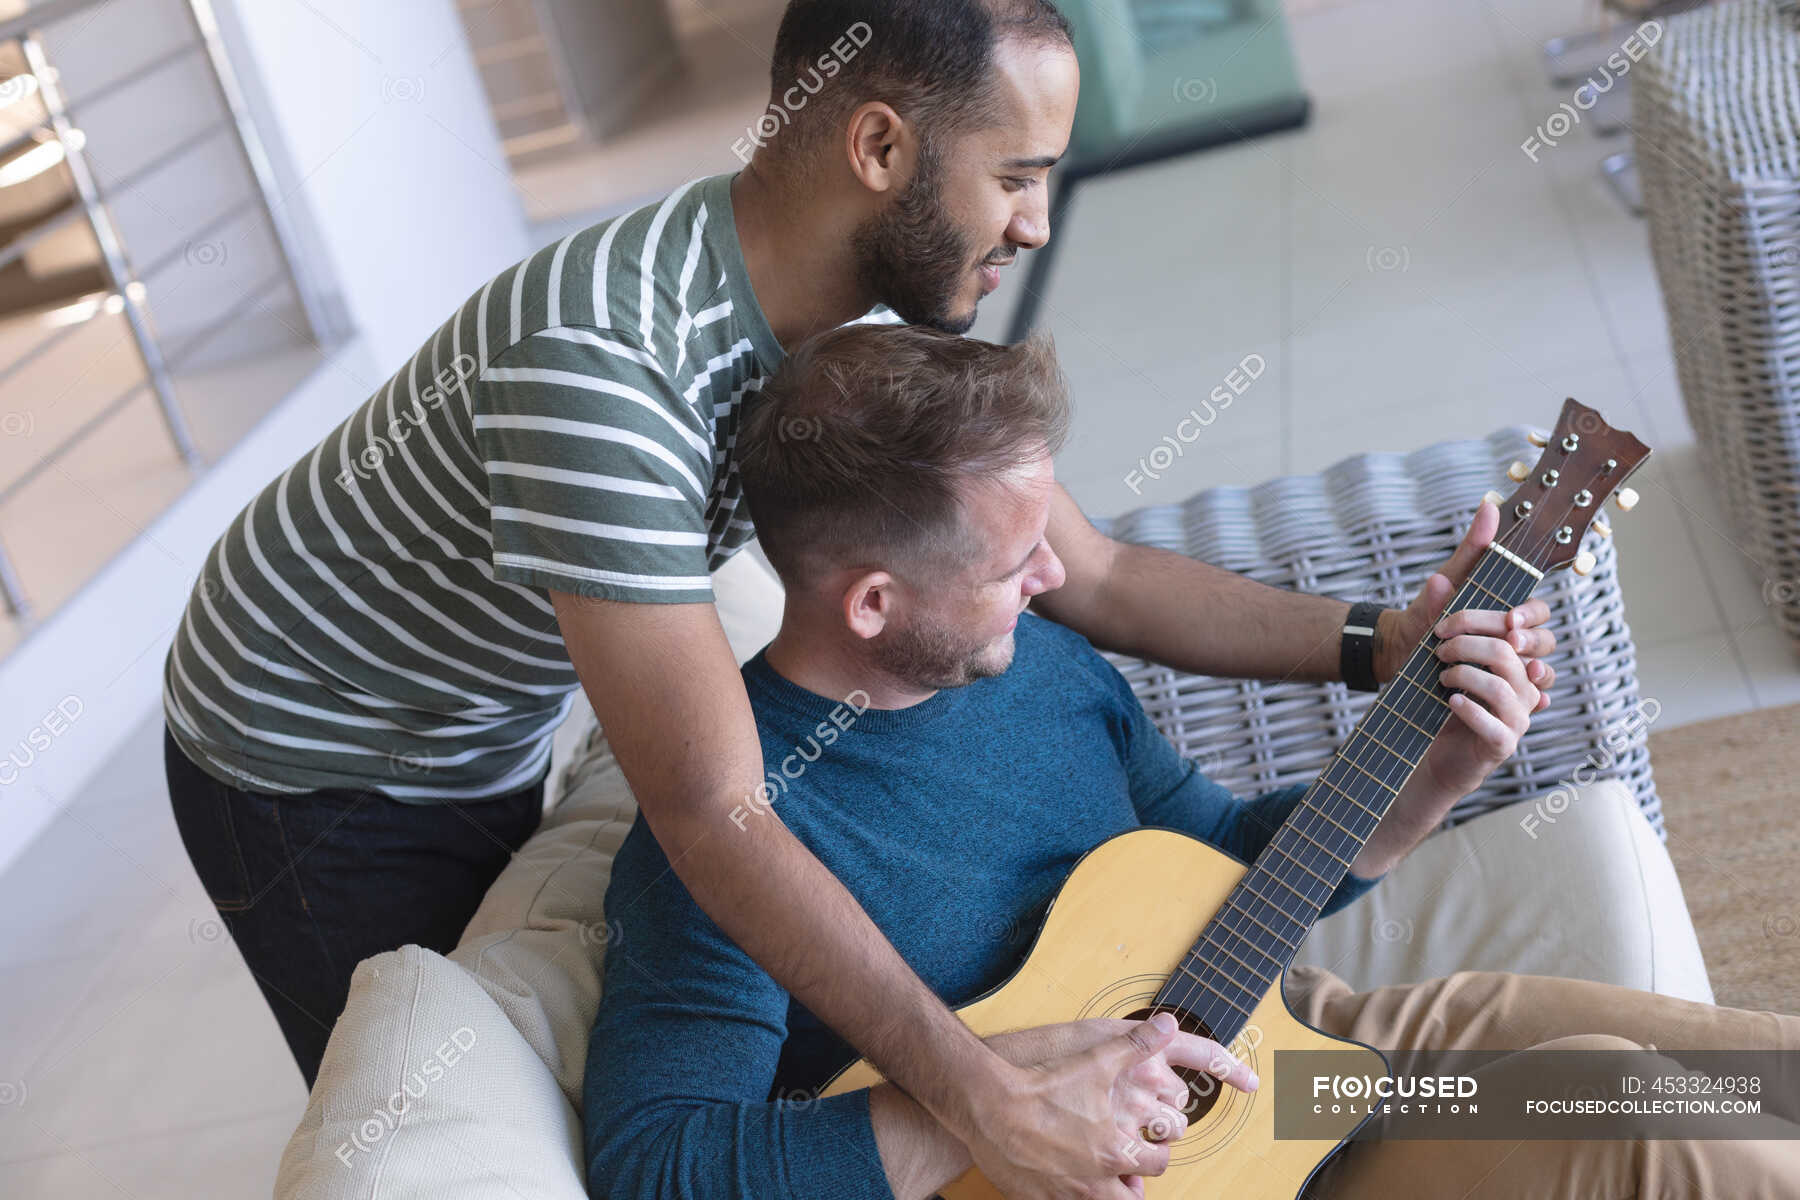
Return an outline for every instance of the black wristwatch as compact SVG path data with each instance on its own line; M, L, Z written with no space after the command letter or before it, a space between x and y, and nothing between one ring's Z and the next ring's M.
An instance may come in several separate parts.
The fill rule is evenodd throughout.
M1370 602L1357 602L1350 607L1342 631L1340 666L1343 681L1352 690L1375 692L1381 690L1375 671L1375 637L1379 615L1385 610L1383 605Z

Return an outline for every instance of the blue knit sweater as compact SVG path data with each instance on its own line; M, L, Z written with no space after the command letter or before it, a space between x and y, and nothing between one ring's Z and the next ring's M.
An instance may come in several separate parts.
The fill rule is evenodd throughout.
M1296 786L1243 801L1205 777L1154 729L1123 677L1078 634L1027 613L1017 624L1015 660L1008 672L897 710L868 709L866 697L824 698L786 681L758 654L742 670L762 738L769 792L738 807L733 824L780 819L838 876L920 977L954 1007L1002 983L1023 959L1050 899L1082 853L1138 824L1178 828L1249 863L1303 794ZM871 1128L866 1091L817 1100L809 1093L858 1056L721 933L690 897L640 817L619 850L604 903L610 931L602 1002L589 1047L583 1111L590 1194L605 1197L891 1198ZM1377 883L1349 875L1324 910L1338 911Z

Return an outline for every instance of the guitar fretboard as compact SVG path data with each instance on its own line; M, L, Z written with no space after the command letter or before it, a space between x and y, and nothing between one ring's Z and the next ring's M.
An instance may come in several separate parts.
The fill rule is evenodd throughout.
M1215 1040L1228 1046L1289 962L1354 860L1450 715L1449 690L1438 681L1444 664L1434 653L1441 640L1430 633L1386 688L1261 853L1155 998L1154 1006L1190 1012L1204 1021ZM1503 548L1490 545L1446 609L1446 613L1468 608L1510 609L1531 596L1543 573Z

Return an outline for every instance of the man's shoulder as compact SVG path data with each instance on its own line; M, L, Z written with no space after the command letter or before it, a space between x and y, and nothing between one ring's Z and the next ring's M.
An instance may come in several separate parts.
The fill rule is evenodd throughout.
M598 332L615 344L642 350L657 362L667 357L676 325L685 317L697 330L705 327L695 320L726 287L725 270L715 247L724 230L716 224L730 214L713 211L713 202L730 176L697 176L657 199L566 233L498 273L481 288L475 299L483 314L485 342L489 361L549 330L570 329Z
M1043 647L1044 651L1077 656L1099 658L1098 653L1082 634L1056 621L1027 610L1020 615L1015 634L1019 646Z
M1015 666L1026 665L1032 674L1045 673L1087 680L1111 693L1129 688L1119 671L1080 633L1048 618L1027 611L1021 614L1016 631Z

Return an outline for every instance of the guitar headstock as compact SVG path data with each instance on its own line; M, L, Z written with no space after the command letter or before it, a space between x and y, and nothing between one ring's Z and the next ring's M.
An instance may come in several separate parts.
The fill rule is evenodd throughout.
M1624 482L1652 451L1629 432L1610 427L1597 411L1570 398L1566 400L1553 433L1541 443L1544 449L1534 467L1515 461L1508 473L1520 486L1504 500L1490 491L1500 508L1500 520L1494 541L1545 573L1572 564L1581 575L1591 568L1593 558L1578 549L1590 525L1603 535L1610 533L1598 510L1610 495L1622 511L1629 511L1637 496Z

